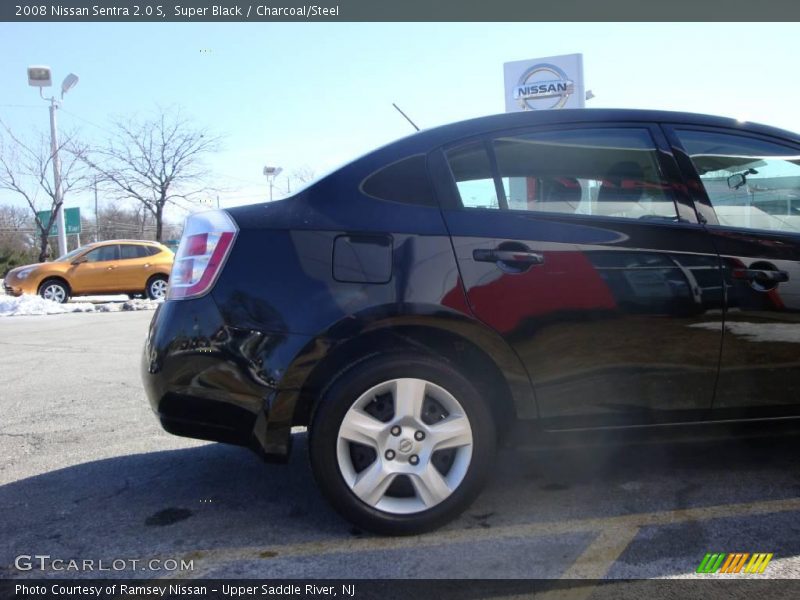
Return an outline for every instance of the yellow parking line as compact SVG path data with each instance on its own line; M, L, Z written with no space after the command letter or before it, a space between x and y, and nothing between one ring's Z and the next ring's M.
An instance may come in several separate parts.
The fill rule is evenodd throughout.
M602 579L639 532L639 528L624 526L623 527L607 528L603 529L585 550L560 577L564 579Z
M640 528L683 522L794 511L800 511L800 498L690 508L668 511L593 518L519 524L487 528L442 530L435 533L408 537L374 537L322 540L292 544L208 549L196 551L187 555L209 565L182 576L201 577L202 573L228 562L302 556L368 552L437 546L462 542L476 542L509 538L535 537L571 533L600 531L601 535L593 542L605 553L607 562L614 552L624 550L620 545ZM587 573L601 569L602 563L592 566L579 558L576 564ZM589 575L576 575L576 577L589 577Z

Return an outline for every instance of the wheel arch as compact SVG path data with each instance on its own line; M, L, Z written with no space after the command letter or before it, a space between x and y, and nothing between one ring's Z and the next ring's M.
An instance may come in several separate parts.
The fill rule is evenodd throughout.
M153 273L147 278L146 282L146 286L150 286L149 285L153 279L157 278L163 278L169 281L170 271L158 271Z
M415 316L399 316L372 323L363 331L345 338L337 337L335 328L311 342L287 369L283 383L288 383L295 389L296 395L292 421L294 425L308 425L324 389L339 373L364 359L377 353L406 350L431 354L441 357L453 364L477 385L483 397L491 397L492 401L487 403L491 409L501 436L516 419L534 418L537 414L533 390L523 365L515 353L498 335L481 324L465 318L446 319Z
M36 293L40 294L43 286L48 282L53 281L57 281L65 285L67 290L68 294L72 294L72 287L69 282L64 276L57 274L52 274L52 273L43 276L39 282L36 287Z

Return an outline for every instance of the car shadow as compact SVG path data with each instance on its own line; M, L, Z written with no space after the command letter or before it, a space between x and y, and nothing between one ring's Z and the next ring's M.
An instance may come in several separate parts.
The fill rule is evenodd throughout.
M0 536L5 542L0 550L0 577L43 576L35 571L21 572L14 567L15 556L43 554L66 559L199 558L210 551L222 551L246 561L260 549L280 549L288 546L341 543L343 552L352 550L352 541L372 538L336 516L316 489L308 464L305 434L296 434L290 465L267 465L246 449L210 443L185 449L122 456L75 465L0 486ZM794 437L729 441L625 445L605 447L501 450L487 489L461 517L438 532L424 535L419 544L441 546L453 541L491 540L494 531L500 539L537 534L530 528L538 523L560 523L604 519L702 507L798 498L800 490L800 465L796 459L800 443ZM800 555L800 536L785 536L785 522L771 513L747 516L751 539L742 536L741 528L675 517L674 523L657 527L649 537L660 541L657 549L650 543L636 552L637 537L614 568L630 567L617 576L670 576L692 571L706 551L767 551L786 556ZM526 577L558 576L558 571L537 573L533 568ZM60 573L48 575L88 577L99 573ZM392 551L393 541L382 540L380 552ZM577 554L592 538L575 540ZM397 553L409 546L398 538Z

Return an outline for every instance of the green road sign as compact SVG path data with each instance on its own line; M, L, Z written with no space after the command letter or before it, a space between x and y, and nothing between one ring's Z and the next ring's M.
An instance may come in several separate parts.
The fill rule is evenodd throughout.
M66 234L81 234L81 229L80 208L67 208L64 210L65 222L65 226ZM36 213L43 225L46 224L49 220L51 216L51 211L40 211ZM49 232L49 236L53 236L57 235L56 224L54 220Z

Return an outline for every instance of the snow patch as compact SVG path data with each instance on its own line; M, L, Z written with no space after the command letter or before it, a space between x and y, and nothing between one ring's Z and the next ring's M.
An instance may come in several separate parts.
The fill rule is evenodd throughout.
M100 304L85 302L70 302L62 304L33 295L25 295L17 297L2 295L0 299L0 316L19 316L60 314L80 312L111 312L149 310L154 310L164 300L135 299L122 302L108 302Z

